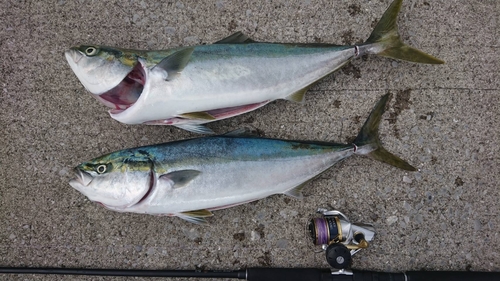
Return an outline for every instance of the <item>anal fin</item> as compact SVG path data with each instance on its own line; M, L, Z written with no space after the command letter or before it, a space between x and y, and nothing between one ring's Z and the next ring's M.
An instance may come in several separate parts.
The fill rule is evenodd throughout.
M299 103L304 103L304 100L305 94L309 88L311 86L309 85L297 91L286 97L284 98L287 100L288 100Z
M213 213L208 210L204 209L199 210L189 211L185 212L177 213L175 215L182 219L183 219L192 223L199 224L206 224L208 223L205 218L213 216Z
M189 113L184 113L179 115L179 117L185 118L188 119L194 119L207 120L212 121L217 119L212 115L206 112L191 112Z
M283 193L286 195L297 199L301 199L304 197L302 191L305 185L307 185L313 179L309 179L295 187Z

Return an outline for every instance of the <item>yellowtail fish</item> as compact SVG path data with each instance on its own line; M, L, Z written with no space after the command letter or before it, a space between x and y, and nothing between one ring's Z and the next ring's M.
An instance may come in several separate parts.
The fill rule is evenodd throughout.
M155 51L131 50L101 46L82 46L73 48L65 52L68 63L85 88L104 104L112 108L109 112L112 118L127 124L142 124L171 125L199 133L212 133L210 129L206 128L202 124L235 116L257 109L276 99L285 99L302 103L306 91L315 82L340 68L350 61L366 54L372 54L419 63L441 64L442 61L402 43L398 34L396 20L403 0L395 0L387 10L365 43L351 46L341 46L329 44L282 44L257 42L238 32L213 44L178 48Z
M211 211L230 207L261 199L274 194L284 194L294 197L302 197L301 190L306 183L338 162L355 154L369 157L409 171L415 171L414 167L386 150L381 146L378 136L378 127L389 97L388 93L378 102L353 143L348 144L308 141L297 141L263 138L248 134L244 131L237 131L223 135L198 138L122 150L105 155L81 164L75 168L76 177L69 184L93 201L98 202L113 211L175 216L197 223L205 223L205 218L212 215Z

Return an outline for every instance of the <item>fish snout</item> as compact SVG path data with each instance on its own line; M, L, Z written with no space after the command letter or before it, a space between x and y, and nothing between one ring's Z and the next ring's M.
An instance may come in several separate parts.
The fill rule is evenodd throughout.
M79 51L72 49L70 49L66 51L64 53L67 60L70 65L77 64L83 57L83 53L82 55Z
M94 178L92 175L76 167L73 170L75 174L75 178L74 179L70 181L70 186L71 184L73 187L72 181L75 185L76 183L83 186L85 186L84 187L89 185L92 181Z

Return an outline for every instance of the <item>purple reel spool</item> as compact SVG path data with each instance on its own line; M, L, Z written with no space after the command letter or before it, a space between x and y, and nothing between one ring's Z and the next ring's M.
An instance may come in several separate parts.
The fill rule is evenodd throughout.
M338 226L338 218L334 217L326 217L322 218L314 218L310 220L308 228L311 237L315 245L327 245L332 242L339 242L342 237L341 231Z

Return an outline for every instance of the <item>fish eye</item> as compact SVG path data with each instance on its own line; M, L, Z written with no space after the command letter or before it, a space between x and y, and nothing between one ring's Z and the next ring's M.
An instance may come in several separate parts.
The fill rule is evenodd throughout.
M96 169L97 173L102 174L106 172L107 168L107 166L103 164L104 165L99 165Z
M85 54L89 56L93 56L96 55L97 51L97 48L93 47L87 47L85 50Z

